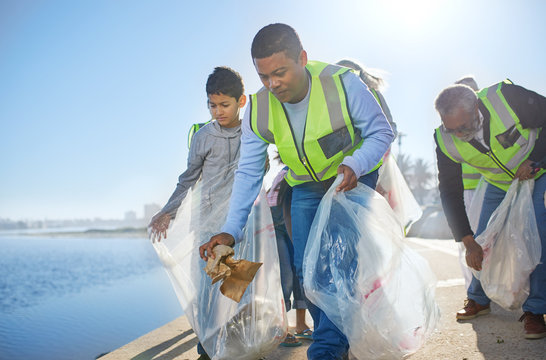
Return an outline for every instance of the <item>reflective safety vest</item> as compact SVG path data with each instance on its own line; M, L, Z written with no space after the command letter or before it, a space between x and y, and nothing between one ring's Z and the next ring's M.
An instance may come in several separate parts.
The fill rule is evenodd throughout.
M210 120L204 123L197 123L192 125L189 131L188 136L188 148L190 148L192 139L194 135L196 132L207 124L211 122L213 120Z
M282 103L275 98L267 89L263 88L251 97L251 128L264 142L276 144L282 162L287 165L289 169L285 177L290 186L312 181L321 181L326 180L337 175L337 169L345 157L350 155L361 146L363 141L360 135L360 131L354 127L348 108L346 94L340 76L351 69L321 62L309 61L306 68L311 77L311 85L309 103L303 139L299 153L292 127ZM380 167L381 161L372 171Z
M462 163L462 178L463 182L464 190L471 190L475 189L478 185L481 177L482 176L477 169L474 168L466 163Z
M523 129L517 116L505 99L502 90L504 85L511 84L507 79L500 83L484 89L477 93L479 99L490 113L489 127L490 131L489 147L485 153L480 151L468 142L461 141L454 135L445 133L442 127L436 128L436 138L441 151L452 160L458 163L466 163L475 168L482 174L487 182L507 191L520 164L527 159L534 147L540 129ZM543 174L546 170L542 169L537 173L536 178Z

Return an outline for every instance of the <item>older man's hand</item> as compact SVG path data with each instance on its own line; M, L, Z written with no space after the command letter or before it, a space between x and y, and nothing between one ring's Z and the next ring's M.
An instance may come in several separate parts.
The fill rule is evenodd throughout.
M517 178L521 180L528 180L534 178L532 163L533 165L533 161L529 160L526 160L521 163L516 172L514 178Z
M482 268L483 256L483 250L481 246L477 243L472 235L467 235L462 238L462 242L463 242L466 249L466 261L468 266L480 272Z

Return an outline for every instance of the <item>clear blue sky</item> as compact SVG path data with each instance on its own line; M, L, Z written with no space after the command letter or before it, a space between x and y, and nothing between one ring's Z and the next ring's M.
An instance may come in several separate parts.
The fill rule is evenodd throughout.
M432 104L437 93L462 75L474 73L480 86L486 86L508 77L516 83L546 95L546 6L544 1L465 0L461 1L287 1L147 1L125 0L67 1L51 0L0 0L0 218L23 219L104 217L121 218L126 210L135 210L141 217L143 204L153 202L163 204L172 192L178 176L186 167L188 128L193 123L208 120L204 82L215 66L226 65L238 70L244 78L247 94L261 87L250 58L250 44L256 32L268 23L285 22L297 30L310 59L332 62L348 56L368 66L387 70L388 89L384 94L401 132L405 133L401 151L434 164L433 128L440 124Z

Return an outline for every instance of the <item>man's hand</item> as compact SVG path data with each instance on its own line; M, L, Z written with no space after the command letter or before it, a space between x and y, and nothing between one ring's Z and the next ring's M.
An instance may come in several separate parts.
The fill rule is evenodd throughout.
M521 180L528 180L534 178L534 174L532 173L534 169L531 165L533 164L533 161L529 160L525 160L525 161L521 163L515 174L514 178L517 178Z
M347 191L351 190L357 186L358 179L356 175L353 170L349 167L345 165L340 165L337 170L337 174L341 174L345 175L343 180L336 189L337 192L343 191Z
M148 226L151 228L151 236L152 242L161 241L162 235L165 240L167 238L166 234L171 220L171 216L167 213L159 212L153 217Z
M467 235L462 238L462 242L463 242L466 249L466 261L468 266L480 272L482 268L483 254L483 250L481 246L477 243L472 235Z
M232 246L235 244L235 240L231 234L225 233L220 233L210 238L210 241L204 244L199 247L200 256L203 260L208 261L208 256L214 259L215 257L213 249L216 245L223 245Z

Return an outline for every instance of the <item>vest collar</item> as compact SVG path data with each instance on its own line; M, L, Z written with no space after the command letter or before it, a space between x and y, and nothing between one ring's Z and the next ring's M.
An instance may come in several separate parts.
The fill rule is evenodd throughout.
M486 147L476 139L472 139L469 143L475 148L479 151L483 153L487 153L490 148L490 118L491 116L489 111L479 98L478 107L479 112L480 116L480 119L482 122L483 139Z

